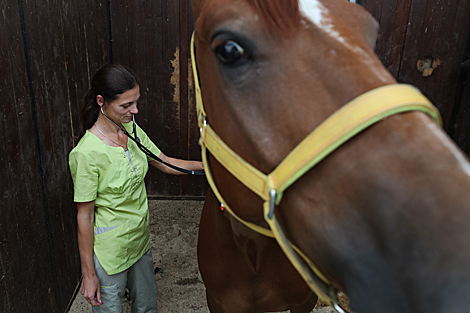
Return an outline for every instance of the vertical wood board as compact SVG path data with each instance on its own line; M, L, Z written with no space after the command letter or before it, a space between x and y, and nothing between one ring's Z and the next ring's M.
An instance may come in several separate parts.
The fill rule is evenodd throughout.
M186 159L200 159L200 149L197 142L198 138L198 130L194 111L195 104L190 85L189 44L193 26L192 14L189 1L185 0L171 1L166 0L148 1L143 1L111 3L111 19L113 38L113 51L122 51L118 54L114 52L114 61L129 66L138 76L141 86L141 97L139 101L139 114L135 117L138 123L163 152L168 156ZM206 184L203 178L180 176L166 175L154 169L150 169L146 179L148 195L204 195L207 190ZM117 17L124 18L117 23ZM115 40L119 36L119 41Z
M400 82L411 84L419 88L438 108L443 116L444 128L449 132L452 115L460 70L460 65L463 55L470 22L470 8L467 0L418 0L406 1L380 0L364 0L363 4L380 23L380 28L376 51L383 63ZM435 60L440 63L429 76L423 76L422 72L418 70L417 62L424 59Z

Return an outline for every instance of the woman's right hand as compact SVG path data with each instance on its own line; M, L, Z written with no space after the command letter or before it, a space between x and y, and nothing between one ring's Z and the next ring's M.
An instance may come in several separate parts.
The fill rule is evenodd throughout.
M98 306L102 304L101 295L100 283L99 280L96 275L91 276L83 278L80 290L81 293L87 301L88 302L93 306Z

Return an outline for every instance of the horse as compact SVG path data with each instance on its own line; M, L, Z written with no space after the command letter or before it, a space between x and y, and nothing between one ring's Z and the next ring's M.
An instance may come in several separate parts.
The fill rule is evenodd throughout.
M394 97L393 91L397 83L373 52L379 25L365 9L344 0L191 0L195 22L193 68L200 87L199 100L204 103L199 119L202 134L208 124L223 144L207 152L205 167L213 181L202 211L198 241L198 265L206 290L208 308L215 313L236 313L284 311L307 313L314 309L317 297L297 263L290 263L291 256L277 238L273 240L270 219L275 217L287 242L303 255L300 263L312 263L319 274L334 287L348 295L351 309L359 313L458 313L470 311L470 189L470 165L464 154L425 111L410 110L380 118L353 135L313 166L307 167L283 192L280 198L275 193L265 199L248 187L253 179L239 180L246 167L229 170L231 163L242 163L263 175L274 172L298 145L351 101L381 88L393 88L386 96L374 96L371 108ZM233 156L228 163L216 156L216 149Z

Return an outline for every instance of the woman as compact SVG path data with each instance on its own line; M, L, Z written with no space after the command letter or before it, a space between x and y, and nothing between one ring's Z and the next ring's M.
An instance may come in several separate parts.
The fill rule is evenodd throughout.
M130 140L121 129L125 129L130 134L137 132L141 143L162 160L172 165L192 171L199 171L203 169L202 162L181 160L168 157L161 152L137 125L134 129L133 116L138 113L137 102L140 96L140 89L136 77L131 70L121 65L113 64L102 67L93 77L91 87L85 97L81 112L81 126L85 133L77 145L69 154L69 163L74 185L74 201L77 202L78 241L83 279L80 291L88 302L93 306L93 312L122 312L122 300L127 287L133 303L131 312L157 312L157 286L154 277L154 269L149 240L149 216L144 178L147 172L149 164L166 173L178 175L182 173L165 165L143 153L134 141Z

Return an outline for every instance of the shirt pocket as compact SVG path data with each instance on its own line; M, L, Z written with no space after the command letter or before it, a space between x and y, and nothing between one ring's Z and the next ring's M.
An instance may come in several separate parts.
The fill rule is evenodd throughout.
M103 269L108 273L115 273L115 270L127 263L128 256L129 230L129 226L127 222L123 222L122 225L106 227L95 227L94 246L94 251Z

